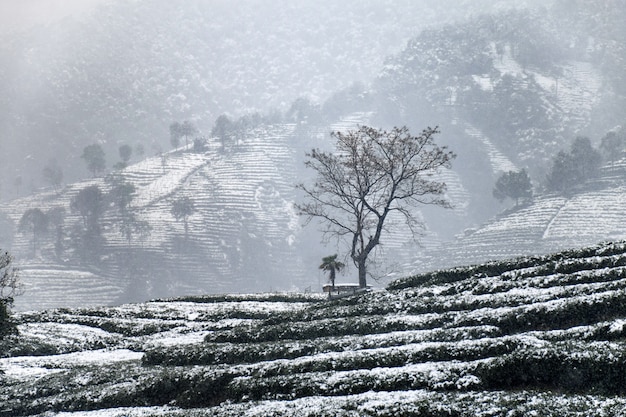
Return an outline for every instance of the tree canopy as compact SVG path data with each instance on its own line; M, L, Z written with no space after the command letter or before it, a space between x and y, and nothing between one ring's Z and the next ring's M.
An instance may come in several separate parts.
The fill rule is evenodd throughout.
M602 161L602 158L599 152L593 147L589 138L582 136L577 136L571 146L570 154L572 159L572 162L576 170L576 176L579 183L581 183L595 176Z
M604 155L605 159L611 162L611 164L623 154L625 144L625 140L623 132L609 131L602 139L600 145L600 149Z
M178 220L182 219L184 224L185 236L189 235L188 234L188 218L196 211L193 200L186 196L177 199L172 202L171 214Z
M592 146L589 138L585 137L577 137L573 142L571 146L570 152L561 151L554 157L551 169L546 179L547 188L553 191L564 192L569 191L573 186L583 183L596 175L601 164L602 158L599 152Z
M97 223L104 211L104 196L98 185L92 185L80 190L77 195L72 198L70 205L72 212L77 212L82 216L84 227L89 227Z
M180 145L180 139L184 137L187 146L188 144L189 137L197 133L198 131L194 124L186 119L182 124L178 122L174 122L169 126L170 132L170 142L174 148L178 148Z
M33 256L35 256L37 247L38 237L47 232L49 223L49 218L40 208L30 208L22 216L19 223L19 230L22 232L28 232L32 233L33 251Z
M126 168L132 156L133 149L129 144L125 144L118 147L118 152L121 160L113 166L116 169L121 170Z
M363 126L345 133L334 131L331 135L336 141L336 152L328 152L315 149L306 154L306 166L317 172L317 179L313 185L300 184L298 188L304 192L306 201L296 206L308 220L319 219L324 226L323 233L348 243L350 257L358 269L360 287L366 287L368 257L381 242L381 238L390 214L395 212L403 216L409 228L413 231L422 224L412 208L424 204L450 207L444 196L446 184L432 176L443 168L449 168L455 155L445 147L435 145L434 138L439 131L435 128L427 128L416 136L411 135L407 127L395 127L389 131Z
M327 256L322 259L322 263L319 267L319 269L329 272L329 280L334 290L336 276L336 272L340 272L345 266L345 264L337 260L338 254Z
M501 175L496 182L493 192L493 196L501 202L508 198L510 198L515 201L516 207L519 203L520 199L528 199L532 197L532 184L528 175L525 169L518 172L513 171L509 171Z
M84 159L87 165L87 169L91 172L94 177L99 173L103 172L106 167L105 154L103 148L98 144L93 144L85 147L81 156L82 159Z
M213 128L211 134L219 138L222 145L222 149L225 149L226 144L228 140L230 140L232 133L234 129L234 124L226 114L221 114L216 120Z
M125 181L115 181L113 186L109 192L108 197L110 200L122 214L127 212L136 192L136 188L131 182Z

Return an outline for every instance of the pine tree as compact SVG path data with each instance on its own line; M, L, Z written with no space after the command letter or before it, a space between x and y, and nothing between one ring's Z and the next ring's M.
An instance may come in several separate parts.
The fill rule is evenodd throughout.
M531 181L525 169L518 172L512 171L507 172L501 175L496 182L493 192L493 196L501 202L508 198L510 198L515 201L515 206L519 205L520 199L531 199L533 194Z

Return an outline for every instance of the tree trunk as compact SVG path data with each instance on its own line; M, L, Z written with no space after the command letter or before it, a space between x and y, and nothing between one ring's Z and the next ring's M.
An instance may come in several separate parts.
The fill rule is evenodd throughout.
M359 284L360 289L361 288L366 288L367 284L365 259L363 259L358 261Z

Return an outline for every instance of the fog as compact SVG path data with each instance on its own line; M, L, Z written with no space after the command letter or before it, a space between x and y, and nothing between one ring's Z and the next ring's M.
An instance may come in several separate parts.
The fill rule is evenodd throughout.
M28 30L34 26L50 25L68 16L82 16L93 11L96 6L108 0L23 0L18 2L12 1L0 2L0 33L16 32Z
M22 2L1 2L4 36L1 54L2 115L0 119L2 160L0 198L5 198L16 177L35 190L44 185L39 170L52 157L66 166L65 181L74 181L85 177L79 157L83 146L94 141L103 142L108 153L114 154L121 143L134 141L153 154L169 147L166 128L174 120L193 119L204 134L209 133L215 119L223 112L235 117L256 112L286 111L298 97L306 97L319 105L336 92L357 82L369 83L378 75L386 58L402 50L409 39L428 27L436 27L471 16L512 7L525 7L529 2L493 1L426 1L347 2L337 5L331 2L244 1L235 3L223 1L204 2L42 1L31 0Z
M304 153L314 146L330 149L329 131L365 124L381 127L407 125L415 134L427 126L440 126L439 141L458 154L451 171L441 172L453 209L419 208L425 227L416 242L400 224L382 247L372 271L381 285L397 276L441 265L448 243L477 229L503 211L514 209L512 200L500 203L491 195L496 180L504 171L527 169L536 195L549 192L545 182L555 155L582 134L598 149L603 136L622 123L625 33L614 3L591 5L580 2L440 0L328 1L247 0L243 1L90 0L60 1L0 2L0 246L14 253L23 273L27 291L22 304L53 306L86 303L80 294L94 294L87 304L110 303L191 293L288 290L317 291L326 277L317 268L322 257L337 252L347 261L344 245L322 239L314 225L304 227L291 205L299 197L293 186L312 177L304 167ZM99 187L105 202L95 230L75 206L76 195L89 186ZM37 208L48 214L55 208L66 214L39 237L19 224L25 211ZM104 150L104 169L90 169L83 152L92 144ZM173 214L173 203L186 197L195 200L195 212L182 218ZM135 187L130 204L121 208L114 195L125 182ZM186 122L195 129L173 146L172 126ZM57 292L43 296L36 291L52 281L65 282ZM215 127L219 116L231 124L227 135ZM353 280L354 268L340 279ZM68 287L78 295L61 297Z

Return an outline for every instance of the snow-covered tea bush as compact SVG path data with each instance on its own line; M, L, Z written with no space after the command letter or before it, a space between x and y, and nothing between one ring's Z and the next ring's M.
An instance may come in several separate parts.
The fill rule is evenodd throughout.
M433 273L426 278L399 280L384 291L376 291L336 300L327 300L321 295L231 295L181 298L114 307L22 313L16 316L20 334L1 344L0 416L51 414L57 412L99 411L112 416L355 416L423 415L428 416L626 416L626 285L623 242L541 257L517 259Z

